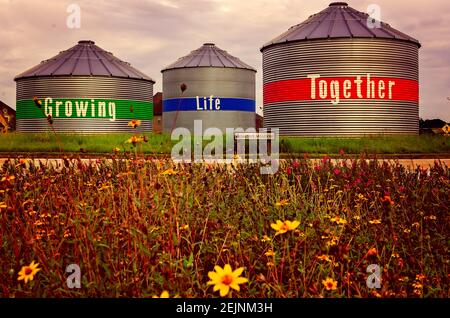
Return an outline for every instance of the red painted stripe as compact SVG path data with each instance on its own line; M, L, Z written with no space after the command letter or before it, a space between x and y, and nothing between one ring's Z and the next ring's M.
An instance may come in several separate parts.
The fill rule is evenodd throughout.
M331 100L336 100L331 95L331 81L338 81L333 83L333 88L338 87L339 91L338 95L341 103L348 99L353 100L365 100L369 99L382 100L386 100L409 101L418 102L419 98L419 85L417 81L397 78L375 77L369 79L375 83L375 98L367 97L367 76L361 76L361 95L358 97L357 90L356 77L321 77L315 79L315 100L311 95L311 88L312 80L308 78L281 81L268 83L264 85L264 105L279 102L318 100L329 100L331 106ZM322 99L319 93L319 81L325 81L323 93L326 93L326 97ZM344 81L350 80L351 88L346 90L348 98L344 96ZM380 81L384 81L384 97L380 97L379 90ZM396 84L391 88L392 95L389 99L389 80Z

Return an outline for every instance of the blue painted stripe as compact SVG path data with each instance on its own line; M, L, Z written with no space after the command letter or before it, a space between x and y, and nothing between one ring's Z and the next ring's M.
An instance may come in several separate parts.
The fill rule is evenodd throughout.
M234 98L220 98L220 109L216 110L215 107L215 100L218 98L214 98L212 102L212 110L209 109L210 105L209 96L206 101L207 109L203 109L204 107L204 101L203 97L199 97L199 105L201 109L197 109L197 98L180 98L163 100L163 112L186 111L234 111L255 112L256 105L255 100L248 99Z

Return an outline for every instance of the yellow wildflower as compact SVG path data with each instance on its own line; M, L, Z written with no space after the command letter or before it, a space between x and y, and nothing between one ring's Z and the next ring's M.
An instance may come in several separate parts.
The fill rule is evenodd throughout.
M316 259L324 261L331 262L331 260L329 256L327 255L321 255L316 257L318 258Z
M153 296L153 298L170 298L169 292L165 290L164 290L159 297L157 296Z
M268 250L265 254L265 256L270 257L272 257L276 254L272 251L274 250Z
M277 206L284 206L289 204L289 201L286 199L284 199L280 201L275 204Z
M4 176L3 178L2 176L1 182L6 182L4 181L9 182L10 182L14 180L16 178L13 176Z
M337 224L344 225L348 222L347 221L339 216L337 216L335 217L330 219L331 222L335 222Z
M233 271L230 265L226 264L223 269L217 265L214 268L215 271L209 271L208 276L211 280L206 284L210 285L214 285L213 291L219 291L221 297L226 296L229 292L231 288L237 291L241 291L240 290L239 284L242 284L248 282L248 278L240 277L244 269L245 268L241 267Z
M273 229L277 231L276 235L286 233L286 232L294 230L299 226L300 222L295 220L296 221L286 221L282 222L281 220L277 220L276 223L272 223L271 226Z
M168 169L161 173L161 175L175 175L179 173L171 168L169 169Z
M141 121L139 120L130 120L132 121L128 122L128 126L133 127L131 128L136 128L140 126L141 125Z
M18 279L19 281L23 279L26 284L30 279L30 281L34 279L34 277L36 274L38 272L42 269L38 268L39 263L34 263L34 261L32 261L32 263L28 266L23 266L21 270L18 274Z
M325 286L326 290L330 291L331 290L336 290L337 288L337 281L333 280L333 279L328 277L324 280L322 280L322 284Z

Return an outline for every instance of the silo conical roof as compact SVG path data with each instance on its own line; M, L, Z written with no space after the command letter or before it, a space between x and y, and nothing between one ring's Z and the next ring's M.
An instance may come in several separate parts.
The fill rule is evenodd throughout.
M224 50L220 49L213 43L205 43L199 48L193 51L189 54L185 56L180 58L175 62L163 69L162 72L172 69L183 68L209 67L232 68L246 69L256 71L254 68L243 62L239 59L231 55Z
M402 40L414 43L420 47L419 41L393 28L388 24L380 21L379 27L370 27L367 22L370 15L351 8L346 2L333 2L325 9L316 14L312 15L305 21L297 25L293 26L287 31L264 45L261 50L262 51L266 48L274 45L288 42L323 39L342 38L376 38Z
M61 52L57 55L16 76L14 80L33 77L58 76L99 76L116 77L138 79L154 82L151 78L134 68L130 64L119 59L112 54L95 45L95 42L88 40L84 40L67 50Z

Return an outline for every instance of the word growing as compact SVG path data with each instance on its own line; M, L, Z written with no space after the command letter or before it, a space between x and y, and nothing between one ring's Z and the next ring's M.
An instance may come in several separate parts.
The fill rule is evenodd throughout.
M257 134L255 128L248 128L245 132L243 128L226 128L225 137L222 130L215 127L211 127L203 131L202 120L194 120L194 135L192 139L190 129L182 127L178 127L172 131L171 140L177 142L172 148L171 154L172 160L176 163L192 163L192 147L194 147L193 152L193 163L199 163L214 164L255 163L260 162L263 164L260 169L260 174L273 174L278 171L279 163L279 129L271 129L271 134L267 134L267 129L260 129L260 134ZM248 162L246 158L246 148L248 145ZM270 156L268 153L268 140L270 145ZM207 144L203 147L205 141L212 141ZM251 138L254 134L259 138ZM267 135L271 135L270 139ZM224 148L224 140L226 144Z
M68 118L72 117L85 118L109 118L110 121L115 121L116 117L116 106L115 102L107 101L97 101L93 99L89 100L66 100L62 101L58 100L53 101L52 97L46 97L44 103L44 112L46 116L59 117L64 117Z
M341 99L392 99L393 93L393 87L395 86L396 82L392 80L377 79L371 79L371 74L366 74L366 77L358 76L354 78L328 78L320 79L320 74L310 74L306 76L310 79L310 97L313 101L318 98L323 99L331 98L331 103L334 105L338 105Z

